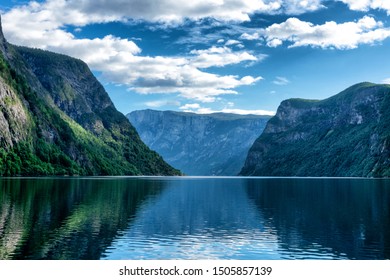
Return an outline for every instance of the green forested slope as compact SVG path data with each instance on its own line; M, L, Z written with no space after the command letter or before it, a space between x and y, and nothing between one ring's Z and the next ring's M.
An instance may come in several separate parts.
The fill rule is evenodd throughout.
M14 46L6 42L0 30L0 176L32 175L178 175L179 171L172 168L156 153L150 150L140 139L135 130L126 118L116 110L104 89L92 74L86 64L79 60L66 56L40 50Z
M245 165L241 171L241 175L274 176L329 176L386 177L390 176L390 85L380 85L369 83L360 83L349 88L335 96L321 101L294 99L283 101L278 110L276 116L271 119L263 133L255 142L248 154Z

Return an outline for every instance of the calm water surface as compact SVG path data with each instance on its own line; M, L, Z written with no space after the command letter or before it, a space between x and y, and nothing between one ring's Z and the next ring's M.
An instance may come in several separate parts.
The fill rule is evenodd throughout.
M102 178L38 178L0 179L0 259L268 259L390 259L390 180L348 179L251 178L157 178L106 177Z

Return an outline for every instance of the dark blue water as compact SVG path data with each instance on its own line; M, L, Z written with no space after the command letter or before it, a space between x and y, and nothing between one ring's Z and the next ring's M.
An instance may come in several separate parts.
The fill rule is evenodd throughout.
M249 178L144 178L108 177L104 178L82 178L0 179L0 259L267 259L390 259L390 180L354 179Z

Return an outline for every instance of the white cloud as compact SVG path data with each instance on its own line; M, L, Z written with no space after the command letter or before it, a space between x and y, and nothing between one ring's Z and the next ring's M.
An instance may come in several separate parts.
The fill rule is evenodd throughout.
M212 102L221 94L237 94L236 88L245 85L251 85L260 80L262 77L240 77L232 75L219 75L205 72L198 69L215 66L220 67L227 65L240 63L245 61L252 62L260 61L262 57L258 58L247 52L235 52L227 47L199 50L187 55L178 57L148 56L141 56L142 50L132 41L115 37L110 35L103 38L87 39L78 39L72 34L63 30L64 24L86 24L90 21L107 20L113 20L109 12L104 19L92 14L90 19L81 14L79 19L73 19L71 15L77 16L79 14L71 10L66 10L74 1L48 1L42 4L33 2L26 6L16 7L3 15L3 24L5 36L11 43L50 50L70 55L82 59L94 70L101 72L106 81L124 85L141 94L158 93L164 93L169 94L174 93L189 99L193 99L204 102ZM94 1L97 6L105 4L105 1ZM81 1L80 8L89 1ZM55 9L60 7L64 8L60 12Z
M111 65L104 65L116 58L130 58L137 54L141 53L141 49L133 42L126 39L122 39L109 35L102 39L98 38L92 39L76 39L72 37L66 40L53 42L54 43L45 44L42 42L41 48L48 49L58 52L67 54L81 59L88 63L91 67L98 68L98 70L103 70L103 68L107 68Z
M238 64L245 61L250 61L254 62L262 60L263 56L257 57L245 51L234 52L230 48L226 47L213 47L203 50L194 50L190 53L196 55L192 60L192 65L199 68L220 67L232 64Z
M272 116L276 114L276 112L274 111L262 110L253 110L241 109L225 108L221 110L214 110L210 108L204 107L202 107L198 104L187 104L179 108L180 109L185 112L190 112L198 114L202 114L223 113L227 113L243 115L267 115Z
M79 27L95 23L100 23L118 21L125 22L131 20L143 20L151 22L156 22L172 24L182 23L186 19L197 20L205 18L213 18L222 21L234 21L239 22L250 21L250 15L257 13L274 14L278 13L293 14L300 14L309 11L313 11L322 8L321 0L200 0L194 0L190 1L184 0L103 0L48 0L41 2L30 1L28 5L18 6L7 12L7 16L12 19L16 23L13 27L23 31L28 27L29 32L24 32L27 37L35 37L35 32L39 33L43 30L51 30L59 28L65 25L71 25ZM12 24L8 22L8 27Z
M389 78L382 80L381 83L384 84L390 84L390 78Z
M256 77L246 76L240 79L239 77L231 75L222 76L215 74L203 72L195 67L188 65L170 68L165 66L165 71L161 69L161 78L155 75L146 78L140 77L141 78L132 82L134 86L132 89L140 93L146 94L151 93L171 93L176 92L184 98L196 100L203 102L214 102L219 95L230 94L238 94L235 88L246 85L251 85L262 79L261 77Z
M228 40L225 44L226 46L235 45L241 44L241 42L237 40L233 40L232 39Z
M190 1L184 0L162 0L158 1L152 0L49 0L40 3L33 1L27 5L11 10L14 15L19 16L23 14L28 16L31 20L31 15L39 22L45 20L49 24L56 26L60 26L64 24L82 26L93 23L98 23L116 21L125 21L130 19L139 20L144 20L154 22L179 23L187 18L195 20L209 17L225 21L250 21L250 15L256 12L272 12L280 9L272 2L279 2L281 1L257 0L194 0Z
M217 96L225 94L238 94L235 88L246 85L251 85L262 79L257 77L246 76L242 78L231 75L227 75L223 76L215 74L204 72L189 64L188 60L181 58L153 57L144 57L134 56L125 61L120 60L118 66L113 62L103 64L110 68L106 71L106 78L117 83L121 83L130 86L132 90L142 94L159 93L177 93L183 97L204 102L214 102ZM127 67L124 72L123 65Z
M325 7L320 3L324 0L280 0L278 1L282 8L281 9L287 14L301 14L307 12L312 12Z
M68 7L75 10L79 13L91 15L105 19L108 17L115 17L118 19L128 18L145 20L149 21L172 22L180 22L186 18L195 20L209 17L224 21L249 21L252 14L257 13L266 13L273 14L277 13L296 14L300 14L309 11L314 11L324 7L320 4L322 0L194 0L190 1L184 0L129 0L125 1L121 0L67 0ZM59 2L65 2L64 0Z
M230 113L244 115L252 114L255 115L275 115L276 113L275 111L261 110L254 110L236 109L224 109L219 112L228 113Z
M162 107L165 106L180 106L180 102L171 100L154 100L156 101L151 101L145 102L145 105L149 107L156 108Z
M276 77L276 78L273 82L274 84L282 86L289 84L290 82L287 78L283 77Z
M211 17L221 20L234 21L248 21L250 14L259 11L273 11L272 5L265 4L263 0L231 0L227 1L217 0L194 0L190 1L182 0L163 0L159 1L151 0L129 0L125 1L121 0L70 0L68 6L83 13L104 17L108 15L114 16L118 18L128 17L134 19L140 19L149 21L180 22L185 18L196 19Z
M333 21L327 22L321 25L315 25L309 22L303 21L297 18L288 18L285 22L278 24L273 24L260 32L265 37L268 46L273 47L281 45L283 41L291 43L289 47L309 46L325 48L350 49L357 48L359 44L373 44L382 41L390 36L390 28L383 28L383 23L369 16L365 16L356 22L347 22L339 24Z
M350 8L352 10L363 11L367 11L371 9L379 9L387 11L388 14L390 14L390 1L388 0L337 0L347 4Z
M186 104L178 108L181 110L187 112L194 112L192 111L200 108L201 108L200 104L196 103L191 103L193 104Z
M283 41L282 40L277 38L275 38L268 40L267 45L267 46L275 48L273 47L277 47L283 44Z
M105 72L106 78L112 81L130 86L132 90L142 94L157 93L177 93L184 98L197 100L203 102L214 102L217 96L224 94L238 94L234 89L240 86L253 84L262 79L249 76L241 78L231 75L223 76L202 71L193 65L191 65L191 61L185 58L153 57L130 56L125 57L114 58L108 63L103 63L98 67Z
M186 104L180 107L179 109L185 112L189 112L199 114L225 113L229 113L243 115L250 115L248 114L257 115L269 115L271 116L276 114L276 112L274 111L262 110L252 110L242 109L232 108L236 105L232 102L227 102L224 108L220 110L215 110L208 107L203 107L198 103L192 103Z
M240 39L247 40L258 40L260 37L260 35L256 32L252 34L244 33L240 36Z

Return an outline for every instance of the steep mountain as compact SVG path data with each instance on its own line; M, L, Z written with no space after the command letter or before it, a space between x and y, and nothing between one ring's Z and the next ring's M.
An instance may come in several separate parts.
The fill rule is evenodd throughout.
M140 139L137 133L125 116L116 110L108 95L84 62L67 56L41 50L14 46L6 42L2 32L0 18L0 175L12 176L17 175L155 175L176 175L180 173L170 166L156 153L150 150Z
M351 87L336 95L322 101L295 99L283 101L279 107L276 114L268 123L264 131L251 148L240 175L277 176L335 176L390 177L390 85L381 85L369 83L361 83Z
M140 135L141 139L152 149L157 151L169 163L183 172L188 175L236 175L244 164L245 158L250 147L258 136L263 130L267 121L271 117L250 115L245 116L239 115L218 113L214 114L202 115L191 113L168 111L141 110L132 112L126 116L135 127Z

